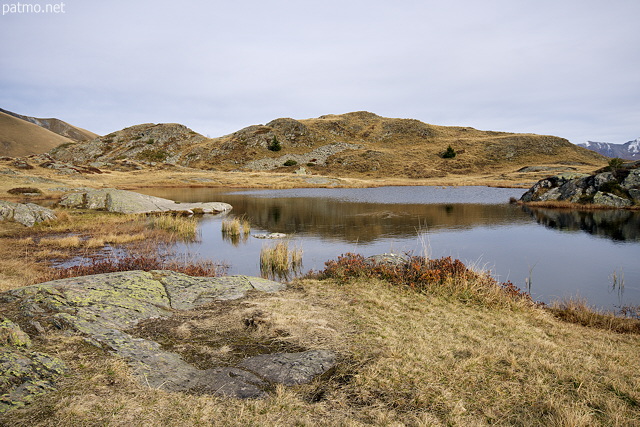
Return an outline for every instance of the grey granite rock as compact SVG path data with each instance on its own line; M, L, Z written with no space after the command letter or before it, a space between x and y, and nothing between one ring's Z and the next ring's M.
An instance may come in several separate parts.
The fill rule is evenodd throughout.
M128 213L148 213L179 212L188 214L201 213L207 214L225 212L232 209L230 204L219 202L191 203L176 203L175 201L124 190L112 189L98 189L69 193L63 196L58 205L73 208L104 210L111 212Z

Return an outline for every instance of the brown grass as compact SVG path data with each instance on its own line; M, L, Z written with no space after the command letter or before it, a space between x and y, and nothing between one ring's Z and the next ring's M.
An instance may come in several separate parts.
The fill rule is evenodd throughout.
M620 333L627 333L640 334L640 318L636 316L636 318L617 315L615 313L602 311L592 307L587 304L586 300L577 298L573 298L560 301L555 301L549 308L550 312L559 319L569 322L585 326L596 328L603 329Z
M234 245L246 242L248 240L250 233L250 224L248 220L244 218L235 218L222 220L221 229L223 239L228 241Z
M66 259L79 256L90 258L105 245L120 247L137 246L140 253L145 254L157 252L159 244L195 235L196 220L181 218L170 218L166 220L155 218L150 219L145 216L113 214L103 212L59 210L57 219L38 224L30 229L15 223L0 222L0 291L33 284L52 278L53 261ZM181 224L185 229L179 230ZM155 224L150 222L155 219Z
M142 254L130 252L124 255L118 257L104 258L93 258L87 263L65 268L53 269L45 280L52 280L73 277L122 271L141 270L145 271L160 270L171 270L192 276L207 277L214 277L223 275L227 267L209 260L204 260L188 259L180 260L168 259L156 253L150 253Z
M71 140L55 133L49 131L37 125L0 112L0 152L0 156L24 156L39 153L43 153L61 144L71 142Z
M71 368L56 392L39 398L32 405L6 413L0 419L5 424L18 426L99 425L118 426L211 425L235 426L256 425L323 425L346 426L375 425L419 425L634 426L640 422L639 336L589 328L557 320L546 311L535 307L516 310L449 300L372 280L357 279L343 282L298 279L286 292L255 295L250 299L217 305L186 313L176 313L176 318L159 321L156 331L173 340L172 349L204 363L227 353L234 340L219 339L218 334L270 341L309 349L326 348L339 352L341 362L332 377L306 385L277 389L265 400L239 400L151 390L133 380L131 369L122 361L90 346L82 338L53 333L41 338L38 349L60 356ZM243 326L246 318L256 320L249 330Z
M149 224L152 229L156 229L163 230L170 233L173 239L194 240L197 236L197 219L193 217L189 217L173 215L159 215L150 217Z
M286 278L290 272L297 271L302 267L302 258L303 252L301 248L296 248L290 249L288 241L282 241L272 245L266 245L262 247L260 254L260 269L262 274L268 277L277 277Z

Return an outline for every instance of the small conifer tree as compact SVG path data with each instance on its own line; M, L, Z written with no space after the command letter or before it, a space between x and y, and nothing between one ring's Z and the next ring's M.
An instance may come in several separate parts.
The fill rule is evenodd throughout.
M454 149L449 145L446 150L443 154L442 157L445 158L454 158L456 155L456 153Z
M281 145L278 140L275 134L271 142L268 146L268 149L275 152L275 151L279 151L282 149Z

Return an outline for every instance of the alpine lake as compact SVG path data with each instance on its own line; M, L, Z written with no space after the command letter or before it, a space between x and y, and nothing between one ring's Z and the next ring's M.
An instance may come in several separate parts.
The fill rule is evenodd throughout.
M221 201L231 204L234 209L226 215L203 216L199 223L199 236L196 242L176 244L171 250L175 257L193 257L228 264L228 274L261 275L259 259L262 246L274 245L278 239L258 239L255 235L284 232L289 247L303 250L302 267L294 275L322 269L326 261L348 252L367 256L385 253L404 253L438 258L452 256L477 269L488 270L498 280L511 282L531 294L535 300L547 303L571 297L585 299L589 305L608 310L640 305L640 211L600 210L590 211L531 208L508 203L511 197L518 199L526 190L509 188L469 187L389 187L374 188L316 188L273 190L193 188L154 188L138 190L143 193L183 202ZM251 234L243 237L231 238L222 234L222 221L231 217L245 218L251 224Z

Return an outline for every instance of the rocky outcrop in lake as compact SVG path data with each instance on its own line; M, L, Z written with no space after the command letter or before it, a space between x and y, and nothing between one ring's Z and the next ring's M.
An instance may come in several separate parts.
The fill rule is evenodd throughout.
M232 210L232 206L226 203L218 202L194 203L178 203L174 201L124 190L112 189L89 189L73 192L64 195L59 203L60 206L72 208L92 209L131 214L132 213L156 213L171 212L182 213L191 215L195 213L213 214Z
M600 205L615 208L623 208L640 204L640 161L615 168L608 167L593 174L566 173L550 177L539 181L526 192L521 198L521 202L554 201L566 201L574 203Z
M336 356L332 351L314 350L252 355L241 360L234 366L210 366L203 370L185 361L181 355L165 350L158 342L132 335L131 330L140 322L168 318L180 312L244 297L251 291L272 293L283 290L286 285L260 278L244 276L214 277L193 277L171 271L127 271L64 279L6 291L0 295L0 304L16 318L6 322L6 339L0 342L2 378L0 385L0 411L24 404L29 399L55 387L55 381L64 370L64 364L50 355L27 351L28 344L31 340L27 333L35 336L55 330L63 330L83 335L88 342L127 360L141 384L170 391L205 393L240 398L261 398L276 384L291 385L305 383L331 369L336 364ZM41 374L37 378L27 373L35 369ZM22 393L31 388L33 393ZM36 380L36 386L29 385Z

